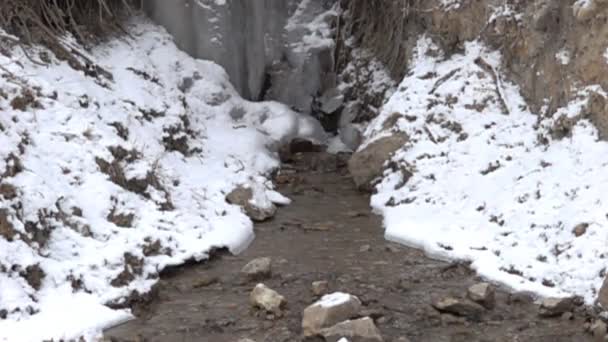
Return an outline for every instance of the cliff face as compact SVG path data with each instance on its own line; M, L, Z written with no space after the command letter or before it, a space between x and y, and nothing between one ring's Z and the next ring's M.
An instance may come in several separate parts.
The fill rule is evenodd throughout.
M145 10L154 20L164 26L175 38L178 46L195 57L214 61L225 68L233 84L243 97L252 100L268 99L281 101L303 112L310 112L314 98L334 86L333 67L333 43L330 26L337 14L330 10L334 1L268 0L255 1L183 0L153 0L145 2Z

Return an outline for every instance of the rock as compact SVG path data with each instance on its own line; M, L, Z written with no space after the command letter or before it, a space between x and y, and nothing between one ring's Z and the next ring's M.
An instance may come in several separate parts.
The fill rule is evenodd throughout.
M370 190L370 183L376 178L382 175L384 168L384 163L389 160L392 154L406 144L409 139L405 133L399 132L376 140L353 154L348 164L348 168L353 178L356 185L361 189L366 190Z
M316 296L321 296L327 294L329 291L329 283L326 281L316 281L312 283L311 287L312 293Z
M286 301L284 297L275 291L269 288L263 284L258 284L252 291L250 295L250 302L252 306L262 309L268 312L278 316L282 315L281 309L286 305Z
M334 113L343 105L344 101L344 97L337 88L333 88L326 91L318 100L320 104L320 109L323 113L330 114Z
M359 248L359 252L363 253L365 252L369 252L371 250L371 246L366 244L367 245L363 245Z
M219 282L219 278L216 276L207 275L203 275L201 278L196 280L192 286L194 288L199 288L206 287Z
M576 225L572 232L577 237L579 237L585 234L589 225L588 223L583 223Z
M552 317L559 316L566 312L573 310L573 301L571 297L567 297L565 298L546 298L542 300L541 305L539 311L539 316L544 317Z
M245 212L253 221L260 222L265 221L271 218L275 215L277 209L275 205L271 203L265 208L257 206L252 203L253 195L253 189L240 186L231 192L226 196L226 200L228 203L241 206L245 211Z
M254 340L247 338L242 338L237 341L238 342L255 342Z
M598 11L598 3L602 2L604 1L592 0L587 1L578 1L574 3L573 8L573 14L577 21L581 22L589 19L596 15Z
M603 342L607 332L607 325L603 321L598 319L591 325L590 329L593 336L596 341L601 341Z
M333 326L322 330L321 334L324 338L326 342L337 342L345 338L350 342L383 342L383 339L378 329L371 318L367 317L361 319L344 321Z
M271 266L272 262L272 259L265 257L251 260L250 262L241 269L241 272L248 280L257 281L269 278L272 274Z
M608 309L608 275L604 280L604 281L599 291L597 302L602 306L601 307L605 309Z
M474 302L464 299L460 299L452 297L448 297L433 303L433 307L441 312L449 313L469 318L474 320L478 320L485 311L484 307Z
M495 302L495 289L491 284L487 283L479 283L469 287L467 293L467 297L473 301L482 305L487 309L493 309Z
M573 320L574 318L574 314L571 312L565 312L561 315L561 319L565 321Z
M330 327L340 322L357 316L361 309L361 301L356 297L345 293L337 292L324 296L318 301L306 308L303 313L302 328L305 337L320 335L321 329Z

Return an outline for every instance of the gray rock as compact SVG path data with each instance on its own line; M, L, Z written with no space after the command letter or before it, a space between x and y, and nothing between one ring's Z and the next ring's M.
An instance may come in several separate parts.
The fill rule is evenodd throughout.
M448 313L468 318L474 320L479 320L482 315L485 311L484 307L474 302L464 299L460 299L452 297L447 297L432 304L434 308L441 312Z
M366 245L362 245L359 249L359 253L360 252L362 253L371 251L371 246L367 244Z
M320 106L321 111L327 114L331 114L335 112L343 105L344 101L344 96L335 88L333 88L328 90L319 98Z
M468 288L467 297L473 301L480 304L486 308L486 309L490 309L494 308L495 302L495 289L491 284L487 283L479 283L475 284Z
M597 302L605 309L608 309L608 275L604 280L604 281L599 291Z
M249 280L253 281L257 281L269 278L271 275L271 266L272 260L268 257L264 257L260 258L256 258L248 263L242 268L241 273Z
M405 145L409 139L405 133L399 132L374 141L362 149L353 154L348 164L348 168L357 186L361 189L366 190L370 190L370 183L376 178L381 176L384 170L384 163L389 160L393 153Z
M332 326L340 322L357 316L361 309L361 302L357 297L344 293L337 292L324 296L318 301L306 308L303 313L302 327L304 336L308 337L320 334L322 329Z
M272 204L267 208L262 208L258 207L251 203L251 201L253 198L253 190L250 188L246 188L240 185L226 196L226 201L231 204L238 205L243 208L246 214L254 221L259 222L263 222L275 216L277 210L276 205Z
M321 296L327 294L329 291L329 283L326 281L314 281L311 286L311 290L314 295L317 296Z
M560 316L564 313L573 310L573 300L570 296L565 298L546 298L542 300L541 305L539 309L539 315L542 317L551 317Z
M338 342L345 338L350 342L382 342L384 341L378 329L371 318L367 317L361 319L344 321L333 326L322 330L321 334L324 338L326 342Z
M275 291L269 288L263 284L258 284L252 291L250 295L250 302L252 306L262 309L277 316L281 316L282 312L281 310L287 303L284 297Z

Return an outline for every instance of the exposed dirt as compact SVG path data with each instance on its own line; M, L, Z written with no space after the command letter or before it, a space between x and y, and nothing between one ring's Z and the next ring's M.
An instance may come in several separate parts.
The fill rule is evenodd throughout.
M311 282L319 280L329 281L331 291L343 291L359 296L365 307L365 314L374 318L386 341L552 341L592 341L591 336L584 332L585 308L577 308L572 317L542 318L538 317L538 308L530 296L497 291L495 308L484 313L480 321L475 322L437 312L431 305L434 300L449 296L464 297L467 287L481 280L464 265L429 259L419 250L391 244L384 239L381 219L370 212L368 197L358 192L344 168L335 169L335 160L323 153L300 154L292 166L287 165L283 174L277 177L280 191L294 200L292 205L280 209L273 220L256 225L256 240L243 254L235 256L224 254L206 263L181 267L165 274L159 284L156 299L146 305L134 308L139 318L106 332L106 337L113 341L190 341L235 342L242 338L249 338L259 342L301 341L301 316L303 309L316 300L311 291ZM247 262L258 257L272 257L272 277L262 282L287 298L288 306L283 318L269 317L250 308L249 295L256 283L246 281L239 272Z

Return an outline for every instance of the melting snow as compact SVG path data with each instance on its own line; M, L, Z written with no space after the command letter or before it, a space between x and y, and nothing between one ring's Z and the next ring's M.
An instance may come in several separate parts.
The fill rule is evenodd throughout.
M54 339L96 338L102 328L131 317L127 310L110 310L105 303L121 304L128 295L149 291L163 267L180 264L189 259L204 260L213 247L226 247L238 254L253 238L252 223L239 208L226 203L224 195L240 184L253 187L256 205L266 206L272 202L286 204L290 201L274 191L266 175L279 165L276 156L269 148L296 136L321 138L319 124L277 103L250 103L239 97L222 68L210 62L193 59L177 49L169 35L155 25L139 22L130 28L131 39L116 39L94 50L91 58L113 74L113 79L90 77L55 59L47 67L34 64L17 48L11 57L0 55L3 76L0 80L0 175L10 168L18 171L1 178L3 183L10 184L18 190L17 197L0 197L0 207L8 209L6 218L22 238L33 240L27 244L20 238L6 239L0 236L0 311L9 317L0 321L0 341L15 342ZM21 111L14 100L23 89L32 89L39 104ZM45 273L39 288L35 281L27 281L27 274L37 266Z
M528 110L516 87L499 79L500 55L486 51L479 43L467 43L465 54L454 56L446 60L427 56L425 52L433 43L425 37L419 43L417 56L413 62L411 71L385 106L380 115L365 132L368 142L386 133L381 126L395 112L400 117L395 128L409 134L410 142L393 157L394 161L413 172L413 177L404 183L401 171L387 170L372 199L372 206L383 215L387 239L422 248L436 257L469 260L481 275L505 284L516 290L527 290L549 296L572 294L582 295L589 304L594 300L607 265L608 228L606 194L608 190L608 144L599 140L595 128L578 114L585 107L589 91L603 92L591 87L580 93L580 99L559 110L550 118L542 120ZM574 120L573 126L561 140L551 138L551 128L565 118ZM583 235L576 237L573 230L580 223L588 228Z

